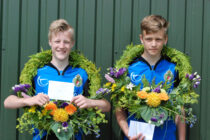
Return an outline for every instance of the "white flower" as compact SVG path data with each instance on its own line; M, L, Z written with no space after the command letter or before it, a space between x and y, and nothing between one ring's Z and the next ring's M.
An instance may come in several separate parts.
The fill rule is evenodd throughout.
M167 92L163 89L161 89L161 93L165 93Z
M150 92L150 87L146 87L141 90L148 92L149 90Z
M197 72L195 72L194 75L197 75Z
M135 87L135 85L131 83L128 83L130 84L126 86L127 89L132 90L133 87Z
M163 124L163 120L161 120L160 122L161 126Z
M148 123L151 124L151 120L149 120Z
M59 127L57 130L57 131L59 134L61 130L60 129Z

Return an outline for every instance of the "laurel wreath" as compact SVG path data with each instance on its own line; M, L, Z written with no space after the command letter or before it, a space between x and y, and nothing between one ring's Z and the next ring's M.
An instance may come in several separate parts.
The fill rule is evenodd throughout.
M100 75L99 73L100 69L97 69L95 65L90 61L86 58L85 59L84 55L76 51L72 51L70 54L69 59L69 64L74 67L78 67L82 68L87 72L89 81L90 81L89 86L89 91L90 96L94 96L96 93L96 91L100 88L101 78L100 80ZM26 63L22 71L19 79L20 83L24 84L28 84L32 85L33 77L35 77L37 74L37 69L42 67L50 62L52 58L52 52L51 50L47 50L43 51L43 50L39 53L37 53L31 56L30 57L29 61ZM35 93L33 92L29 92L26 94L29 94L31 96ZM29 91L33 91L34 90L32 86L29 90Z
M171 62L176 64L176 65L175 69L178 71L180 83L179 81L178 89L182 85L187 81L186 77L185 77L187 73L192 73L192 68L190 64L190 60L188 56L187 56L183 53L173 48L171 48L168 46L164 46L162 50L162 56L164 57L168 57L171 61ZM117 69L124 68L128 68L130 63L137 57L142 55L140 54L142 54L144 50L144 46L142 44L138 45L135 45L131 44L126 47L126 50L124 50L123 54L119 60L117 62L116 60L115 68ZM197 94L188 87L187 87L190 92L180 95L184 103L187 103L192 104L197 103L198 94ZM125 103L123 106L122 102L123 101L125 96L116 92L113 92L111 98L112 101L114 106L117 107L125 107Z

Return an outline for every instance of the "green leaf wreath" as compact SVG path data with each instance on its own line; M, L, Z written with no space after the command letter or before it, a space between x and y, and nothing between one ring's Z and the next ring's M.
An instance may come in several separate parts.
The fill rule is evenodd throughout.
M189 59L186 55L179 51L164 45L162 52L163 57L169 57L173 63L177 63L175 69L178 71L180 82L177 88L173 89L171 93L169 94L166 92L170 85L162 83L155 85L155 82L149 83L146 78L143 78L143 92L139 90L141 85L136 86L131 83L130 79L127 75L127 70L130 64L134 59L142 54L144 50L144 45L134 45L132 44L127 46L127 49L123 53L120 59L116 63L115 68L109 68L108 73L104 75L108 82L104 86L104 90L111 91L111 99L113 104L115 108L122 108L129 111L131 115L135 114L135 117L139 119L141 118L148 122L158 126L162 125L167 118L171 118L175 119L175 115L180 115L184 119L192 125L195 123L196 117L192 113L192 108L186 107L184 105L197 103L198 94L194 93L193 86L196 87L200 84L200 76L196 73L189 75L192 71L192 68L190 64ZM183 109L185 110L186 116L183 113ZM159 92L152 92L157 91Z
M73 138L75 134L82 130L83 133L88 134L95 133L98 138L100 136L99 131L100 133L99 123L107 123L107 120L105 120L105 114L101 113L101 111L96 108L84 109L78 109L72 104L68 102L58 101L51 102L42 107L36 106L29 107L25 107L23 115L17 119L20 123L16 126L20 132L27 131L31 133L34 131L34 128L38 128L40 131L40 136L47 131L47 134L52 132L56 134L57 138L61 140L68 140ZM33 96L35 92L32 85L33 77L35 77L37 73L37 69L42 67L50 62L52 58L52 54L51 50L42 51L38 53L31 56L29 60L25 65L22 71L20 77L20 81L21 85L15 86L13 89L21 87L27 90L26 95ZM100 82L101 82L100 78L99 71L94 64L77 51L71 51L69 58L70 65L74 67L78 67L82 68L87 72L89 81L90 81L89 86L89 91L90 97L88 98L96 99L96 92L100 87ZM21 91L18 91L17 93L19 97L22 97Z

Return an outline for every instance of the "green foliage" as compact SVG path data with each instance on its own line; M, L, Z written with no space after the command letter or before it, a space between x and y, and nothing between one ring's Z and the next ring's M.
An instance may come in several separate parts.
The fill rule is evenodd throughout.
M180 82L177 88L173 89L169 95L170 101L166 101L162 102L158 107L151 107L146 104L147 100L137 98L137 93L140 89L140 85L139 85L131 90L127 89L121 91L122 86L127 87L130 82L127 76L127 72L119 78L111 77L116 81L107 87L103 86L106 88L111 89L114 84L118 87L114 90L112 90L111 97L112 102L115 108L122 108L129 111L133 115L134 113L136 118L142 118L148 122L155 118L161 118L158 116L162 116L161 119L157 119L157 122L153 121L152 123L158 126L162 124L168 117L174 119L176 115L184 116L182 112L184 106L188 104L192 104L197 103L198 94L193 91L192 83L193 82L186 78L186 74L191 74L192 68L190 64L189 59L186 55L179 51L175 49L168 47L164 47L162 51L162 57L169 58L172 62L176 64L176 70L178 71L179 75ZM144 45L134 45L132 44L127 46L120 59L116 63L114 68L118 69L123 68L128 68L130 63L137 57L141 56L144 50ZM151 92L151 90L161 85L161 89L167 90L171 87L172 83L167 82L161 83L156 85L154 81L150 84L145 77L142 79L143 87L150 89L146 92ZM193 118L192 112L187 107L185 110L188 115L185 119L192 122Z
M88 79L90 80L90 85L89 94L92 96L94 96L96 92L100 87L101 82L100 75L99 73L100 69L97 69L95 65L81 54L75 51L72 51L70 54L69 59L69 63L74 67L78 67L82 68L86 71L88 75ZM23 84L28 84L32 85L33 77L35 77L37 73L37 69L42 67L50 62L52 58L52 54L51 50L42 51L42 52L32 55L27 63L25 63L25 65L21 73L19 81ZM34 94L33 89L34 91L33 87L31 87L28 93L31 97Z

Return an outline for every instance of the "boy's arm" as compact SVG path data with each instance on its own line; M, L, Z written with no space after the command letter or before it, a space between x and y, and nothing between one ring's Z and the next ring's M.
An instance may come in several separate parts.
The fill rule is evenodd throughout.
M73 98L71 102L76 104L79 108L92 108L96 107L102 111L103 112L109 112L111 107L110 103L107 100L103 99L99 100L89 99L83 96L83 95L79 95L74 97Z
M37 95L32 97L24 98L20 98L15 95L11 95L7 97L4 101L4 107L7 108L14 109L23 107L28 106L38 105L41 106L48 102L49 101L49 97L46 95L42 93L41 93Z
M123 109L119 108L117 110L116 108L116 113L115 113L117 121L119 125L126 137L130 140L143 140L144 138L144 137L140 132L137 136L131 137L128 136L129 129L127 121L126 122L127 117L126 113Z
M186 136L186 126L185 121L181 119L181 117L177 115L176 117L176 121L178 130L178 139L181 140L185 140Z

